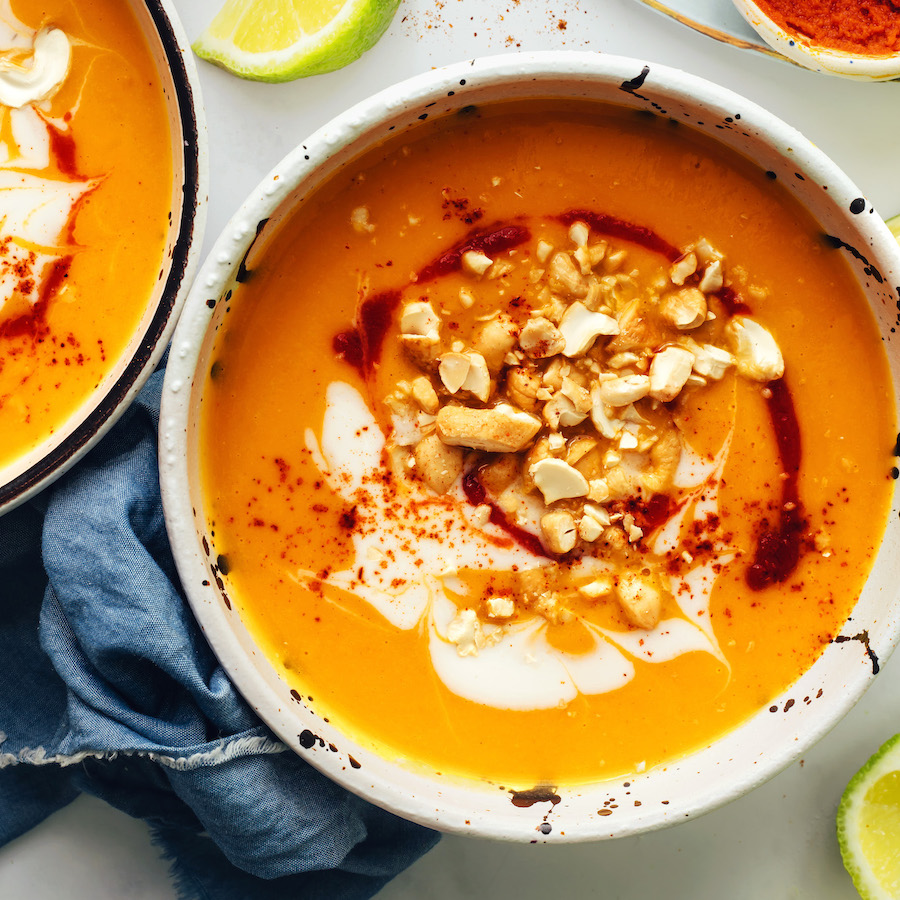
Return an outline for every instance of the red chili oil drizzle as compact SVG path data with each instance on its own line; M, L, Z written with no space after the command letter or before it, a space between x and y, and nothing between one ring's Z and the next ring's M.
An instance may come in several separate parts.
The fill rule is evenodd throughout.
M751 312L749 305L744 302L732 287L724 286L714 293L714 294L722 303L729 316L740 315L745 315Z
M391 323L392 317L400 302L401 294L399 290L390 290L366 298L359 307L356 326L336 335L332 342L335 353L359 371L362 376L370 372L379 359L384 340Z
M473 506L487 505L490 509L489 521L503 530L517 543L527 551L538 557L559 560L559 556L545 549L540 540L533 534L519 527L510 521L506 514L490 499L486 490L480 479L481 467L471 469L464 475L462 485L467 501Z
M69 132L61 131L49 123L46 123L51 145L51 152L61 173L73 178L79 177L76 162L76 146L74 136Z
M657 493L645 501L640 497L634 497L621 501L616 501L609 505L615 512L630 513L634 518L635 524L647 534L665 523L675 511L672 498L665 494Z
M646 227L625 221L614 216L582 209L568 210L556 218L564 224L570 225L577 221L582 221L588 224L592 230L604 235L628 241L665 257L669 262L673 262L683 255L681 250L666 241L654 231Z
M799 497L798 479L801 459L801 435L791 393L783 378L768 383L767 406L774 431L784 475L781 494L781 508L777 529L764 529L758 538L754 560L746 574L747 585L753 590L760 590L772 584L785 581L795 569L799 560L802 535L806 526Z
M480 251L488 257L514 248L530 239L530 231L522 225L507 225L501 227L475 232L425 266L418 274L418 283L427 282L461 269L463 253L470 251Z
M46 313L53 298L62 288L67 278L73 260L73 256L65 256L49 264L49 273L41 285L39 297L37 301L28 312L10 319L0 324L0 338L28 336L35 339L45 337L50 330L46 320Z

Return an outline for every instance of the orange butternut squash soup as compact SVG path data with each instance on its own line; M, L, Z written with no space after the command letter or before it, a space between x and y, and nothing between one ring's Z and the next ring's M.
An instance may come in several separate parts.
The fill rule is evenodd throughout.
M393 139L364 154L295 207L246 265L215 340L202 400L200 444L208 522L231 599L261 646L303 700L358 741L394 759L505 784L574 784L641 771L705 746L761 708L806 670L838 632L860 592L884 528L890 500L894 417L888 370L873 318L842 254L778 184L755 166L692 130L657 117L587 102L517 101L464 110Z
M0 239L0 468L15 461L53 434L91 395L121 356L149 304L163 261L172 192L170 129L163 91L153 58L129 4L113 0L0 0L0 170L3 200Z

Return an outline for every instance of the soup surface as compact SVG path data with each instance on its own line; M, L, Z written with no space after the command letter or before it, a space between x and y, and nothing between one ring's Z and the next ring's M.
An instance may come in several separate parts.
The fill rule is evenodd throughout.
M246 624L304 702L358 740L400 760L511 785L578 783L643 770L704 746L761 708L809 667L838 631L860 592L887 518L894 419L889 377L876 327L842 255L825 241L819 228L764 172L693 131L663 119L603 105L533 102L476 108L421 126L363 155L300 204L251 255L216 337L202 399L200 443L207 516L220 576Z
M37 2L0 0L0 49L8 66L0 73L0 176L5 203L0 239L0 468L12 463L54 434L104 380L124 351L146 309L162 264L172 198L170 131L163 89L150 50L128 4L115 0L48 0Z

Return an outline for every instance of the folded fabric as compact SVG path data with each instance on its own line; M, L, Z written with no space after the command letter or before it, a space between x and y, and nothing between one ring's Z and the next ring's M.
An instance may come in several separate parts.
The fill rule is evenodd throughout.
M156 465L156 433L162 373L155 373L125 416L83 461L38 498L0 519L0 845L16 837L85 791L149 823L154 839L170 859L180 897L212 900L283 898L368 898L438 841L436 833L398 818L346 792L295 755L259 722L225 675L202 636L182 595L165 532Z

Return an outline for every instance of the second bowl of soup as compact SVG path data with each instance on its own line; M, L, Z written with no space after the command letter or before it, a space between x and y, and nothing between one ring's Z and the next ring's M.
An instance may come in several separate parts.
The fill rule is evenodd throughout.
M894 503L897 250L886 228L846 177L794 131L736 95L662 66L588 54L540 54L439 70L375 97L326 126L274 171L224 232L193 293L169 368L161 428L164 500L177 563L191 602L223 664L264 719L298 752L349 788L399 813L441 828L526 840L583 839L634 833L710 809L779 770L833 724L873 678L895 641L897 564Z
M35 494L83 455L120 415L162 358L198 259L206 202L205 135L190 47L169 4L158 0L49 0L43 3L0 0L0 175L4 199L0 233L0 514Z

